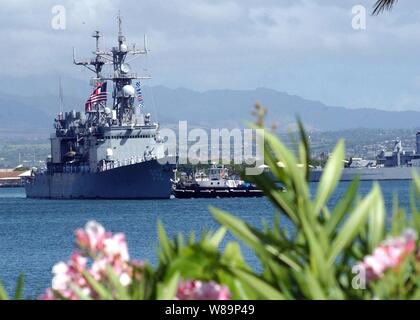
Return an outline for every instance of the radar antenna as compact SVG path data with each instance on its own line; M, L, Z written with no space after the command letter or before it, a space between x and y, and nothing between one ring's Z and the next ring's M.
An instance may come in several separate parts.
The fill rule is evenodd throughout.
M96 49L93 53L95 57L89 61L78 61L75 57L75 52L73 48L73 60L74 64L83 66L95 73L97 75L92 80L92 85L96 85L97 82L103 82L109 80L113 82L113 93L112 91L113 104L112 109L116 111L118 121L120 125L126 124L131 125L136 122L134 100L136 95L136 91L132 85L132 80L143 79L151 79L149 75L143 76L139 76L131 71L130 65L126 62L127 55L135 56L148 54L147 41L147 37L144 35L144 48L141 50L136 49L135 45L129 48L126 42L125 37L122 32L122 18L119 10L117 17L118 27L118 44L109 51L101 51L99 43L102 36L99 31L95 31L92 36L95 38ZM113 73L106 76L102 74L102 69L105 64L113 65ZM133 58L128 62L133 60Z
M61 75L59 78L59 110L61 115L63 112L64 107L63 96L62 84L61 79Z

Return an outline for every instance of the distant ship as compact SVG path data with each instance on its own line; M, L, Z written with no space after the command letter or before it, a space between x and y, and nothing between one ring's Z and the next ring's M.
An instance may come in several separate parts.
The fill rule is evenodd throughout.
M263 192L255 187L254 185L229 175L228 168L222 165L217 165L213 164L208 171L208 175L201 171L194 174L192 178L190 178L184 173L182 173L181 178L173 184L173 193L176 198L216 198L251 197L263 197Z
M140 77L131 72L129 64L125 62L127 55L147 54L146 38L143 50L137 50L134 46L129 48L121 29L121 18L118 17L119 27L118 44L109 51L101 51L99 47L100 32L96 30L93 36L96 40L95 57L90 61L78 62L74 59L74 64L84 66L95 73L92 83L94 89L85 106L85 112L60 112L55 120L55 131L51 136L51 155L47 160L46 169L34 171L25 184L27 198L74 199L163 199L170 198L172 187L171 180L176 163L176 156L166 155L163 141L159 134L159 124L152 122L150 114L143 113L141 89L139 81L133 87L133 80L147 79L151 77ZM107 81L111 81L113 85L112 96L112 104L107 105ZM102 70L105 64L112 66L112 74L104 75Z
M415 171L420 174L420 131L416 135L416 150L403 150L401 141L396 141L392 151L387 151L383 150L377 155L375 160L367 160L360 158L350 158L342 172L341 181L351 181L357 176L363 181L399 180L411 180L413 177L413 172ZM310 181L315 182L319 181L322 175L323 170L318 168L311 169L310 177Z

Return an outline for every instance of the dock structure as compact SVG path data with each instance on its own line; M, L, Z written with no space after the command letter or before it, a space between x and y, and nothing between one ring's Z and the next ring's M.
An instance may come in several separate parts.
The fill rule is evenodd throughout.
M22 187L24 182L24 178L30 176L31 174L31 170L27 170L21 171L23 170L9 169L0 169L0 187Z

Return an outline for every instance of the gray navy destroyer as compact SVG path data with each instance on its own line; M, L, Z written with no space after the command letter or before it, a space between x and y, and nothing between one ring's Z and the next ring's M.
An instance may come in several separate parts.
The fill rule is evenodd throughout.
M413 172L417 172L420 176L420 131L416 135L416 146L415 150L404 150L401 141L395 141L394 147L392 151L381 150L374 160L370 160L359 158L351 158L345 162L345 166L342 173L341 181L352 181L356 176L363 181L400 180L411 180L413 177ZM311 172L310 179L313 183L319 181L322 175L323 169L313 169Z
M150 115L145 113L137 102L142 102L140 83L132 83L151 76L139 76L131 71L126 59L128 55L140 55L148 53L146 39L144 49L139 50L128 46L121 30L121 18L118 17L119 27L118 44L109 51L101 51L99 47L100 33L96 30L93 36L96 40L96 48L93 59L89 61L73 61L77 65L84 66L95 73L91 83L94 89L85 106L85 112L60 112L54 122L55 131L51 136L51 155L47 160L46 169L34 171L25 186L27 198L77 199L159 199L170 198L173 173L176 163L176 157L166 154L163 140L159 135L159 125L153 122ZM112 85L112 104L107 105L107 93L106 88L108 80ZM105 65L112 66L112 73L106 76L103 71Z

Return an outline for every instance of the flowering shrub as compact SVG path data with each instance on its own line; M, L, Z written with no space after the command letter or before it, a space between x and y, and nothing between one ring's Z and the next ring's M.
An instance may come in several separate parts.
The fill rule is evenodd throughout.
M310 193L308 181L309 173L309 145L303 127L299 125L301 138L295 154L286 148L272 133L265 132L264 158L271 170L271 175L264 175L248 177L259 186L278 211L278 215L272 227L266 227L260 230L223 211L213 208L211 210L216 220L252 249L258 256L264 271L258 274L254 271L236 272L238 278L248 282L258 293L258 298L277 299L420 299L419 248L417 236L420 230L420 214L417 208L417 200L420 196L420 180L415 172L411 194L411 214L410 219L395 202L392 223L386 227L386 214L384 201L379 185L375 183L370 192L364 197L358 195L358 179L354 180L340 200L333 206L328 202L338 183L343 169L344 143L339 141L325 168L314 196ZM275 188L278 181L282 182L287 191L281 193ZM281 224L286 220L292 225L290 229ZM253 282L256 277L262 282ZM278 162L285 164L279 168ZM298 164L304 164L304 170Z
M59 262L53 268L52 286L42 295L41 299L222 299L420 299L420 253L417 235L420 231L420 213L417 208L420 195L420 179L415 173L411 193L411 213L409 217L395 202L392 221L387 225L384 201L379 185L375 183L366 197L358 194L359 180L355 179L340 200L332 206L329 201L337 186L343 169L344 143L339 142L325 168L315 194L311 193L308 182L309 174L309 145L304 130L300 124L300 142L295 153L291 151L276 137L265 131L264 160L271 170L270 174L246 177L260 188L276 209L277 214L272 224L257 228L228 213L214 208L210 209L214 217L222 226L217 231L204 233L201 238L178 236L172 240L168 238L162 225L158 223L159 246L157 267L152 267L145 261L135 261L130 259L124 235L107 232L101 225L90 221L85 228L76 231L76 250L67 262ZM239 241L251 248L259 260L261 268L257 271L247 265L242 256ZM219 247L228 231L238 240L227 242L223 251ZM14 298L22 298L23 280L20 276ZM0 284L0 298L9 298L4 289ZM277 182L282 182L286 192L278 191Z
M367 281L377 280L383 277L385 272L390 269L396 272L398 268L404 261L404 260L414 252L416 248L416 244L417 234L415 230L409 229L404 232L403 237L391 238L380 244L374 251L372 255L366 256L359 266L362 271L366 276Z
M124 234L119 233L114 235L110 232L106 232L104 228L95 221L88 222L85 229L78 229L76 232L76 242L78 246L78 250L74 252L68 262L60 262L55 265L52 270L54 276L52 280L52 287L48 289L42 297L44 299L64 298L67 299L77 299L84 297L98 298L101 296L95 290L94 286L90 283L89 278L102 283L111 280L111 275L117 278L121 286L126 287L132 283L132 279L135 267L141 266L141 262L130 262L129 256Z
M205 282L194 280L190 280L186 281L181 281L178 286L176 297L176 299L181 300L230 300L230 293L228 288L220 285L212 281L210 282Z
M130 260L127 245L124 234L107 232L100 224L94 221L89 221L84 229L79 229L75 231L77 248L68 262L59 262L52 269L53 274L52 285L40 298L44 300L67 299L73 300L82 299L100 299L104 298L121 299L128 299L132 297L133 292L130 288L134 289L150 282L153 286L153 281L142 276L142 268L146 265L140 261ZM207 282L196 280L181 280L176 287L176 291L172 292L173 298L179 300L230 300L230 292L228 288L213 281ZM154 295L152 289L150 299Z

